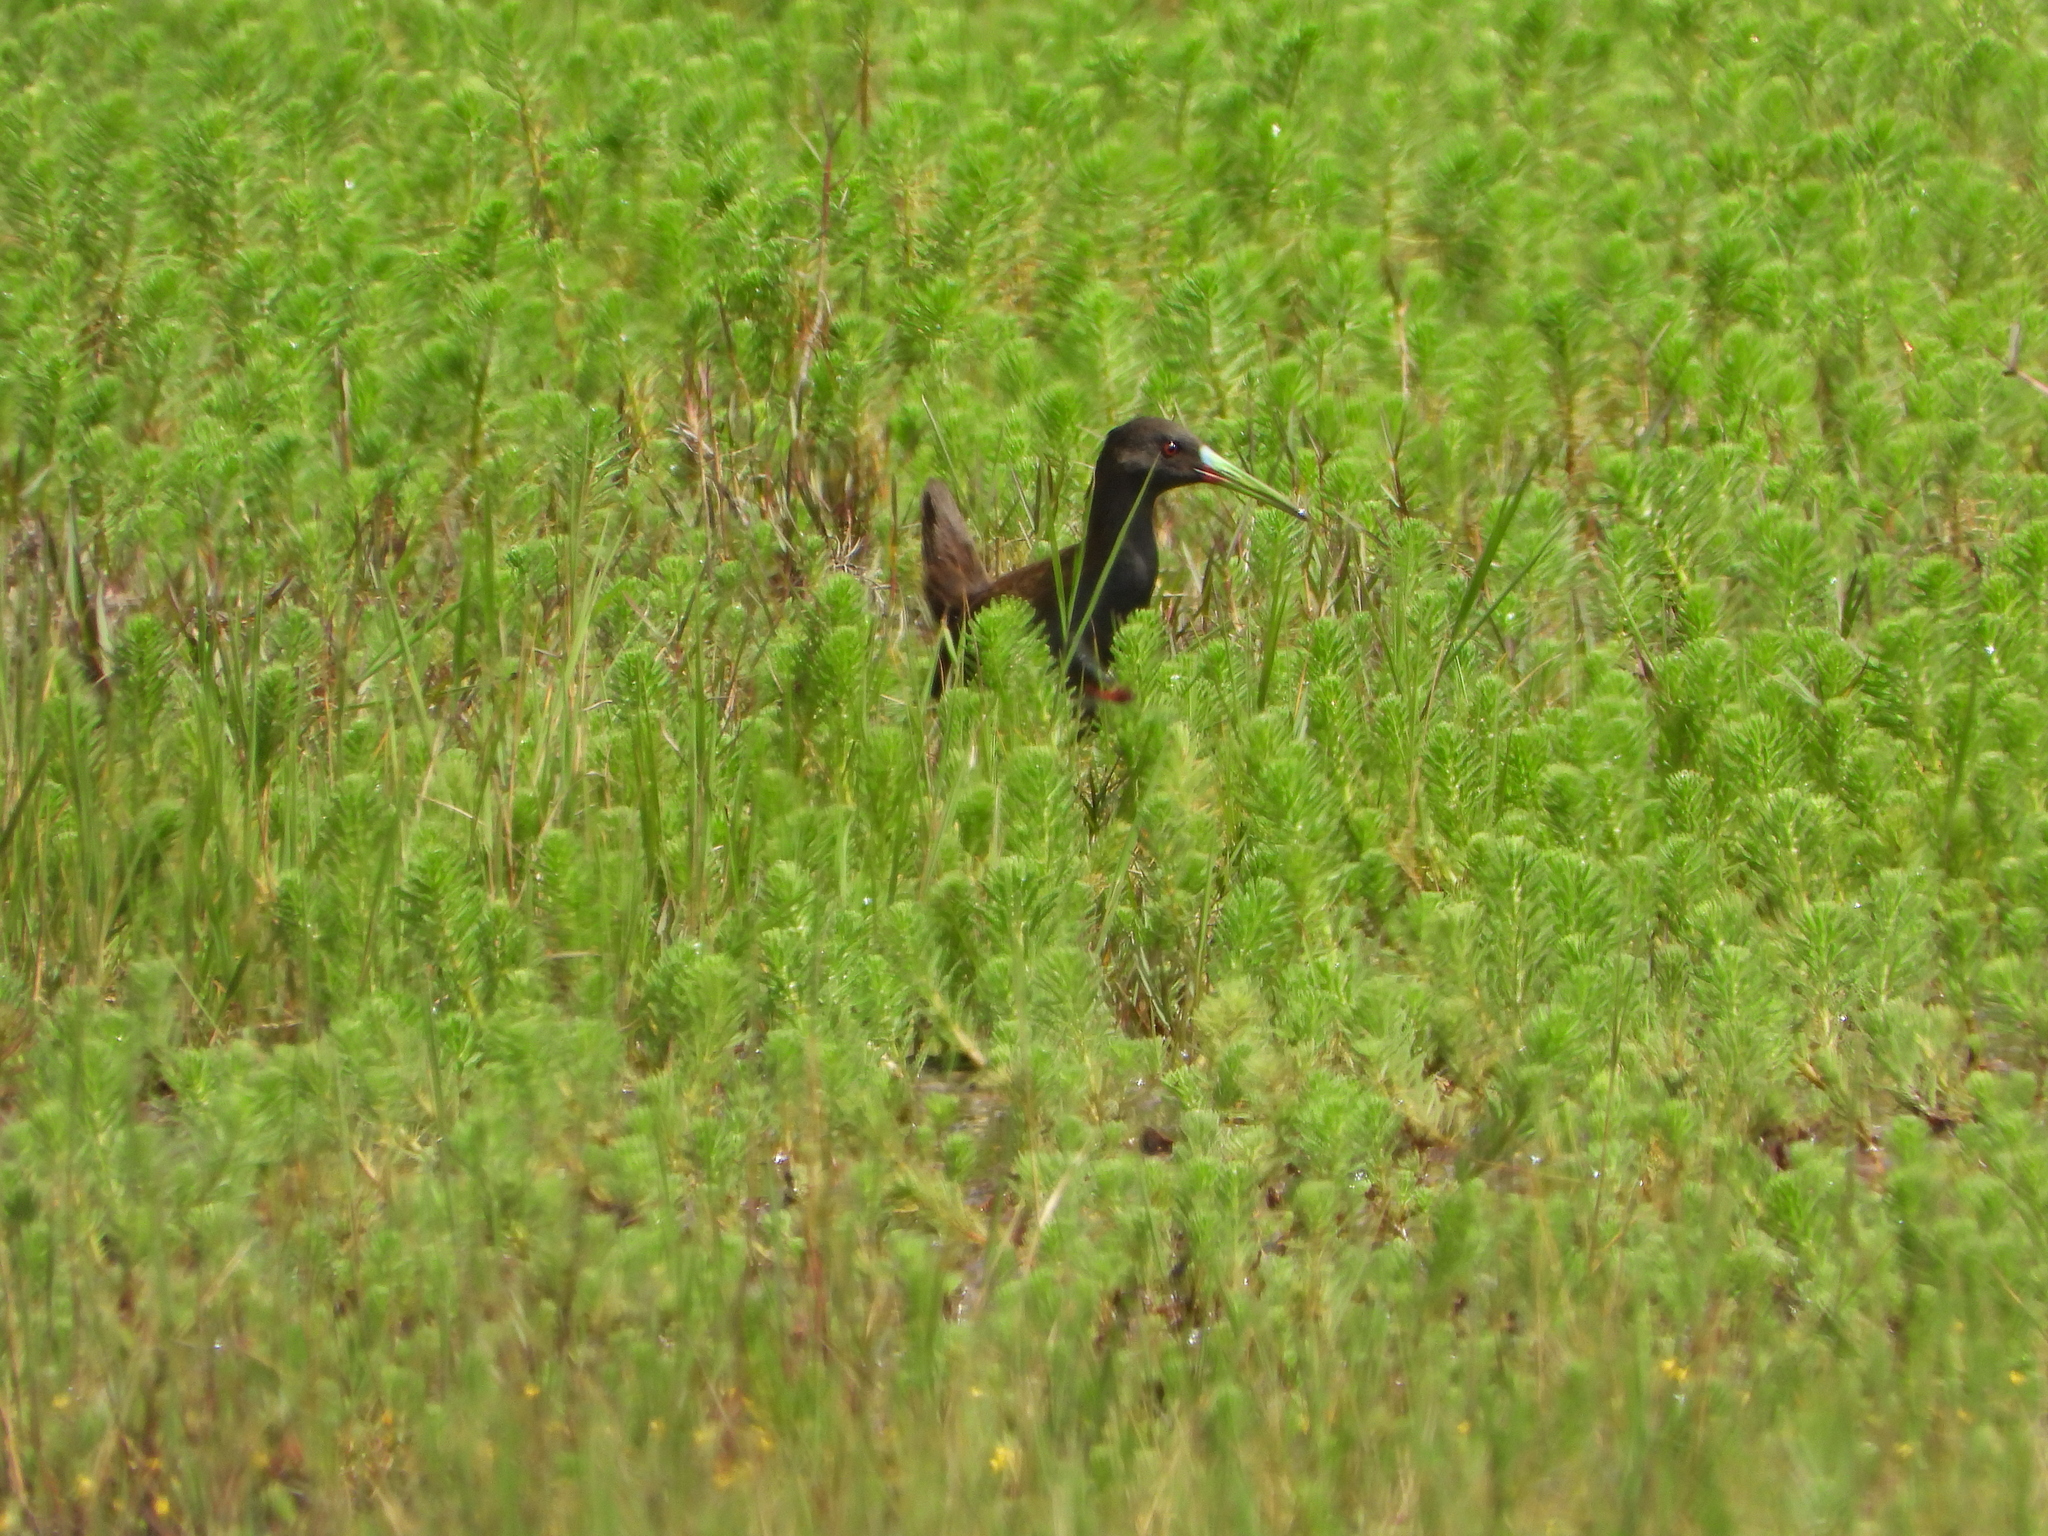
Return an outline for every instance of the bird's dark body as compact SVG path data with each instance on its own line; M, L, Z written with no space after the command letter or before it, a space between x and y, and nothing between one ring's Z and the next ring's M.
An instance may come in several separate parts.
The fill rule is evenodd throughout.
M1055 556L1005 574L988 585L972 611L1008 595L1020 598L1032 607L1056 657L1071 654L1070 679L1080 686L1093 672L1108 667L1115 630L1127 614L1150 605L1156 583L1157 553L1148 511L1125 548L1091 561L1085 542L1067 546ZM1141 531L1145 548L1133 548Z
M1158 418L1138 418L1110 432L1097 461L1087 527L1083 539L1050 557L994 578L987 577L950 490L938 479L926 484L922 505L926 600L944 633L932 687L935 695L944 689L966 621L989 604L1005 597L1020 598L1032 608L1056 658L1063 663L1071 683L1089 698L1123 696L1105 681L1116 630L1126 615L1151 604L1159 563L1152 507L1159 494L1182 485L1223 482L1203 467L1203 446L1188 429Z

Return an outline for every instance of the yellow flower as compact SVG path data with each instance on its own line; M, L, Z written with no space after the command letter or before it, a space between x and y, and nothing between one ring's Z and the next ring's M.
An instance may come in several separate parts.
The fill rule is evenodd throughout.
M54 1410L61 1413L67 1411L72 1405L72 1400L69 1394L60 1392L53 1397L51 1405Z
M1470 1420L1461 1420L1456 1427L1458 1434L1462 1436L1469 1435L1471 1428Z
M1004 1442L995 1447L989 1459L989 1466L991 1471L1000 1475L1012 1472L1018 1464L1018 1453L1010 1443Z
M531 1399L537 1398L541 1393L541 1388L537 1383L529 1382L524 1385L523 1392L526 1398Z
M171 1507L170 1501L166 1496L159 1494L152 1501L152 1512L159 1517L163 1517L169 1514Z
M80 1473L75 1480L75 1491L81 1498L90 1496L94 1490L94 1484L92 1478Z
M1689 1377L1689 1369L1675 1357L1667 1357L1660 1363L1660 1369L1665 1376L1675 1382L1683 1382Z
M2009 1372L2009 1381L2014 1385L2019 1385L2024 1383L2026 1379L2025 1373L2022 1370L2014 1369Z

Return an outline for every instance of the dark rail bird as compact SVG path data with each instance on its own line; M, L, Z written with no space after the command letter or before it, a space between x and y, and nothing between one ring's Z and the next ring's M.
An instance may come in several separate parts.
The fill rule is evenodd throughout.
M929 480L921 498L925 597L941 638L932 684L934 697L946 687L968 619L1003 596L1020 598L1031 606L1071 684L1089 700L1124 700L1130 696L1108 680L1112 641L1122 618L1152 601L1158 562L1152 507L1159 494L1184 486L1226 485L1306 519L1307 514L1280 492L1230 462L1181 425L1159 418L1140 416L1108 433L1096 463L1084 539L1041 561L990 579L950 490L941 479Z

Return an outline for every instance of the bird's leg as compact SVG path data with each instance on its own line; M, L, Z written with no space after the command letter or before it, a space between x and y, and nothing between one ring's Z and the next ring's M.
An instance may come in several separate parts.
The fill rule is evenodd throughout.
M1130 690L1110 680L1102 666L1097 633L1091 628L1074 651L1071 668L1081 694L1091 707L1100 702L1129 703L1134 697Z
M944 616L939 623L933 670L929 690L930 696L935 700L943 693L954 669L964 661L963 648L963 625L957 614Z

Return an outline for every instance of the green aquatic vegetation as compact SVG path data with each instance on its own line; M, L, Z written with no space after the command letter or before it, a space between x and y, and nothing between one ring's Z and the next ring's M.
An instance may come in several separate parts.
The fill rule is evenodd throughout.
M884 5L138 4L8 6L0 48L0 1529L2030 1529L2039 1522L2048 1065L2048 415L2031 387L2043 316L2043 22L2026 6L1491 4ZM1048 553L1077 527L1100 432L1141 408L1175 414L1312 510L1308 526L1194 493L1169 508L1159 600L1120 631L1115 670L1135 700L1079 720L1025 611L998 604L977 623L977 681L930 701L912 509L927 474L955 484L993 569Z

